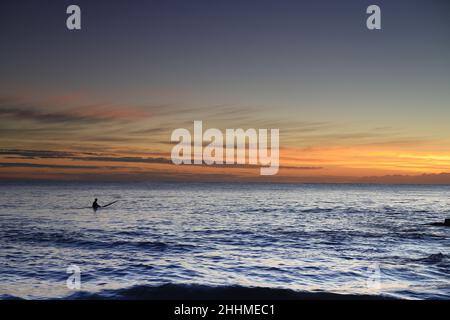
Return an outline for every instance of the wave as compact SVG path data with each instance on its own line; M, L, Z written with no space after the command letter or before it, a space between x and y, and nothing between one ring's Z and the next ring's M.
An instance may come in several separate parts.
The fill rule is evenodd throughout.
M284 289L261 287L225 286L214 286L186 284L176 284L171 283L158 286L144 285L138 285L127 288L105 290L95 293L85 292L81 292L68 296L62 299L75 300L179 300L378 300L393 299L388 297L379 295L349 295L326 292L301 292L288 289Z
M4 295L0 295L0 300L26 300L20 297L15 296L7 294L2 294Z
M434 264L444 262L446 259L447 261L447 256L441 253L436 253L438 254L432 254L429 256L425 258L418 259L417 261L420 261L425 262L430 264Z
M88 238L84 235L80 233L48 232L32 232L28 233L20 232L12 233L2 237L5 240L9 242L24 242L34 244L56 246L66 246L93 249L108 249L120 247L120 248L139 249L150 249L162 251L169 250L181 250L185 251L193 249L193 246L179 243L169 243L157 241L149 241L143 240L139 241L133 240L118 240L107 238L101 240L93 238Z

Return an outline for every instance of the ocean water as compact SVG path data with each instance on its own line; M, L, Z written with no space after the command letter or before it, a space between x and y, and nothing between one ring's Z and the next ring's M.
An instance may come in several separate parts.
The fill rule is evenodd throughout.
M166 284L206 288L257 287L292 290L296 292L319 292L358 295L371 295L411 299L450 299L450 228L428 225L450 216L450 186L325 185L251 184L202 184L164 183L160 184L2 183L0 187L0 297L37 299L91 297L123 298L127 292L133 292L133 298L150 298L145 293ZM81 291L69 289L66 284L69 265L79 266L81 273ZM96 196L101 205L118 199L116 204L94 213L89 207Z

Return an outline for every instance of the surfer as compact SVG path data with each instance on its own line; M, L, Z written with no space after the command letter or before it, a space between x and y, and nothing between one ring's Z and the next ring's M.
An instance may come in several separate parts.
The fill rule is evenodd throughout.
M97 198L95 198L95 200L92 205L93 210L95 211L99 208L101 208L101 207L97 202Z
M97 203L98 199L96 197L92 205L92 209L95 211L96 211L101 208L105 208L110 206L119 201L120 200L117 200L102 206Z

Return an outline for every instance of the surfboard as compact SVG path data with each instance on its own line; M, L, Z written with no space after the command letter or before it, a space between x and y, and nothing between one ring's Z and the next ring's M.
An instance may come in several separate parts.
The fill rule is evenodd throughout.
M101 206L101 208L104 208L109 206L119 201L120 200L115 200L117 201L114 201L105 205Z
M120 200L115 200L117 201L114 201L105 205L101 206L96 209L93 210L96 210L107 207L114 204ZM93 207L91 206L87 207L75 208L71 208L71 210L75 210L88 209L93 209Z

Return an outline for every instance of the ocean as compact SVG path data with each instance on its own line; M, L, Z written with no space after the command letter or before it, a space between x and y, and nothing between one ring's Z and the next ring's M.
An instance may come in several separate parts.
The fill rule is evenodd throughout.
M49 183L5 183L0 183L0 298L51 299L148 299L181 296L185 297L218 296L232 299L241 293L245 295L257 292L271 298L290 296L300 298L313 294L330 294L410 299L450 299L450 228L429 225L450 218L450 186L386 185L342 185L183 183ZM67 284L69 266L79 267L80 288L71 289ZM119 200L115 204L95 212L90 207L95 197L100 205Z

